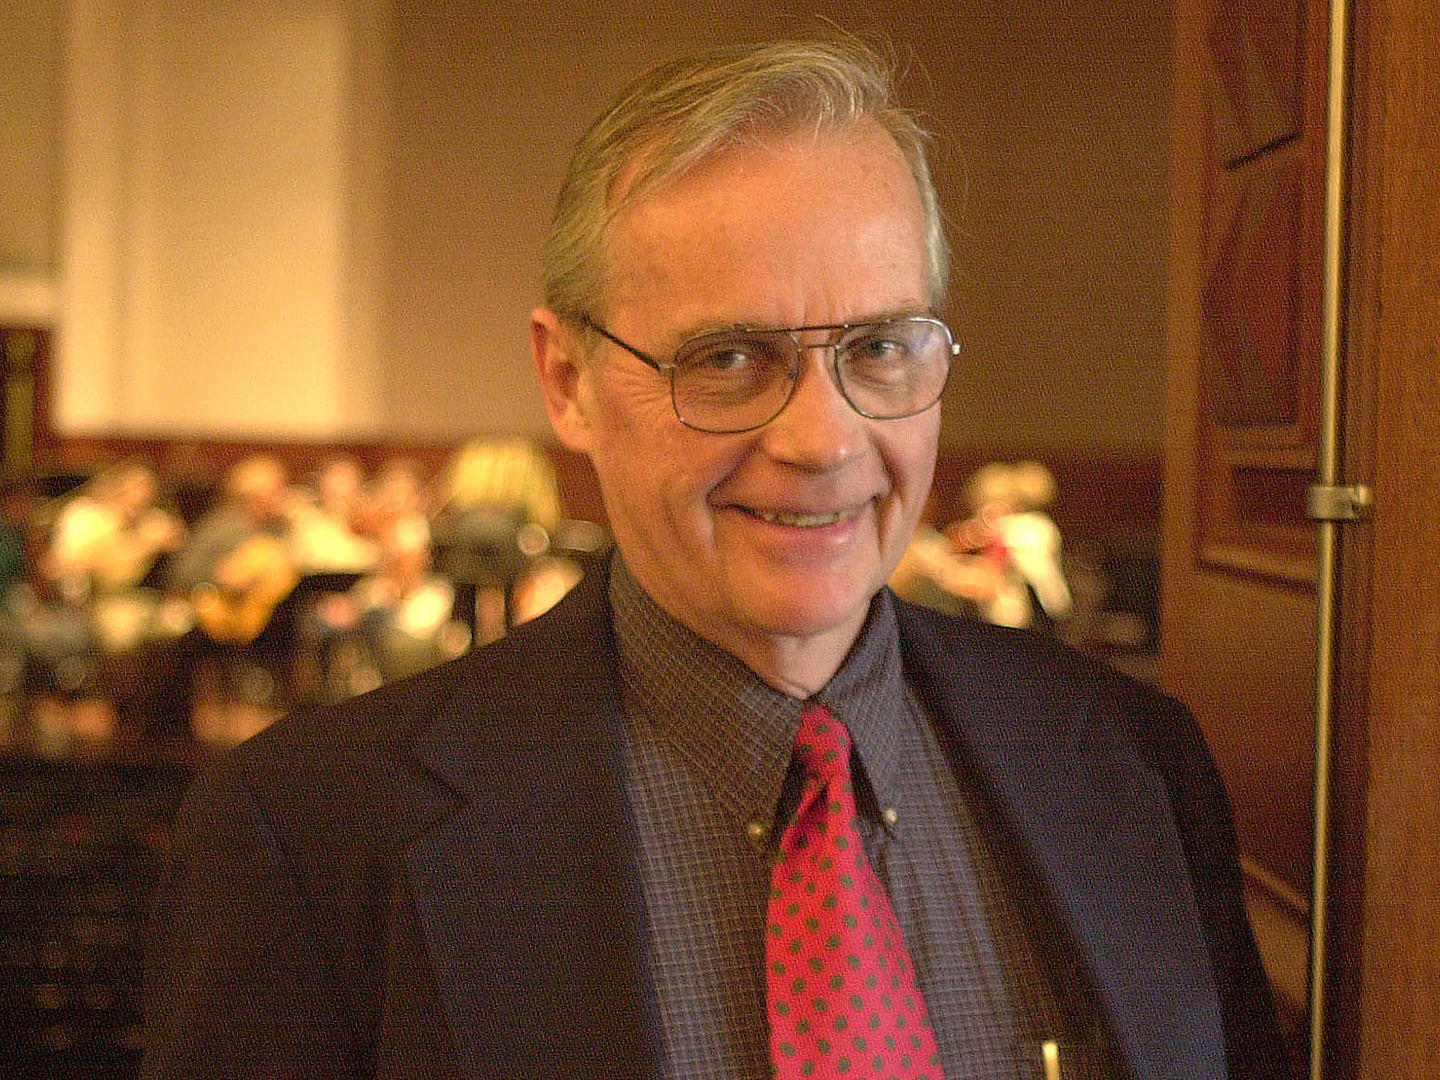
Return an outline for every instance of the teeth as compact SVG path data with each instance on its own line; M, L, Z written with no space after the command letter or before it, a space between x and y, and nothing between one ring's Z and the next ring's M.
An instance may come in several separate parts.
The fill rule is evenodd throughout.
M756 510L754 515L767 522L796 527L818 527L833 524L849 516L849 512L836 512L820 514L808 513L770 512Z

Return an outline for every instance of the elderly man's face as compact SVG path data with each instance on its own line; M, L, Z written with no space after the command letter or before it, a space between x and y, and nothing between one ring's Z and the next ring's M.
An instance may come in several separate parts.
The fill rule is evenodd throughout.
M536 326L537 353L555 427L567 444L590 455L597 471L611 527L632 572L659 604L691 629L733 653L782 690L814 691L785 671L792 659L815 652L843 658L865 617L871 599L898 562L924 504L934 467L939 408L901 420L867 420L848 406L832 379L829 350L808 350L798 388L783 413L759 430L736 434L704 434L681 425L672 408L667 378L623 350L608 344L596 363L577 362L568 384L557 388L541 353L577 350L573 335L556 323L547 335ZM869 121L840 131L782 137L727 153L634 203L613 225L613 282L607 311L594 313L609 331L664 361L693 334L730 326L793 327L854 322L928 310L922 210L909 169L889 135Z

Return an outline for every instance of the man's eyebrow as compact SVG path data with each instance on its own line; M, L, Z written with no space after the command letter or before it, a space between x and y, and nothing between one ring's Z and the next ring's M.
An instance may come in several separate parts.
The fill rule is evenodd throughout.
M764 331L772 328L758 323L742 321L725 322L701 324L692 328L680 337L680 343L699 337L722 333Z
M779 326L742 321L704 324L694 327L679 335L675 342L676 347L694 339L715 334L745 332L793 332L802 330L881 323L907 318L936 317L929 305L917 304L852 318L843 322L811 324L800 326Z

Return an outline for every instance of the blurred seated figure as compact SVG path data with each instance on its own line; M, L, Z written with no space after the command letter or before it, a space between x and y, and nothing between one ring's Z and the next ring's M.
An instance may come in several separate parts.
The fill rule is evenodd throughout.
M273 719L282 692L289 688L297 638L294 605L288 602L299 580L292 548L292 514L294 499L285 465L273 455L261 454L242 459L226 475L219 503L200 520L172 567L171 586L191 599L196 624L175 654L176 677L190 681L193 700L190 717L172 716L172 725L192 721L203 739L224 742L239 740Z
M430 517L425 479L420 466L407 456L395 456L384 461L368 486L361 503L358 528L362 534L376 543L391 529L403 524L409 527L424 525L428 532Z
M49 545L42 559L42 573L56 584L60 597L75 608L84 611L100 648L110 654L128 653L147 640L176 636L189 626L183 610L163 603L161 591L154 587L161 561L181 547L187 532L179 517L156 504L158 485L154 471L143 462L129 461L105 470L64 503L55 520Z
M375 540L360 533L363 516L363 475L359 462L349 455L336 455L326 459L317 470L313 492L299 493L290 511L292 522L292 550L297 569L303 574L361 573L373 570L379 552Z
M30 614L32 666L41 674L35 682L34 714L38 733L73 723L80 738L100 738L113 727L116 710L125 715L151 652L184 633L190 625L189 605L170 599L159 587L167 561L185 540L186 530L178 516L157 504L158 484L154 470L145 462L129 460L104 470L62 503L49 531L49 542L40 558L40 577L54 588L41 593L59 598L57 603L42 603Z
M947 536L932 524L922 521L917 527L911 541L888 582L892 590L903 599L950 614L980 617L982 607L991 603L1000 587L1003 570L997 562L981 554L957 551Z
M75 741L101 741L114 732L113 684L118 674L117 658L130 657L148 643L173 637L185 630L186 610L165 603L162 593L151 586L157 563L181 544L186 530L176 517L156 505L157 483L153 469L140 461L130 461L105 469L52 506L52 514L30 505L45 536L35 548L34 572L8 590L6 608L9 642L6 670L11 670L17 644L21 654L21 682L38 747L59 750Z
M153 470L143 462L129 461L103 471L64 504L55 521L46 561L46 573L59 582L63 593L73 599L99 592L138 586L146 580L159 557L177 550L185 539L185 529L177 516L155 504L159 486Z
M470 644L469 630L453 617L454 591L449 582L432 573L429 530L412 519L393 526L381 540L379 564L375 573L360 580L350 592L321 597L312 615L319 622L322 697L336 701L426 669L463 653Z
M27 737L42 752L61 752L74 740L103 740L113 729L113 715L98 693L98 647L85 610L62 599L53 580L40 572L50 519L45 501L31 482L17 481L6 484L0 504L0 706L3 710L3 736L6 743L21 735L24 722L32 722Z
M975 471L966 487L971 516L949 526L945 531L953 549L961 555L990 561L997 572L994 594L978 603L980 615L988 622L1014 627L1033 627L1051 631L1071 613L1072 597L1061 567L1061 534L1044 509L1054 501L1056 483L1048 469L1038 462L1026 461L1013 464L991 463Z
M224 481L221 502L199 521L187 546L178 555L171 574L172 586L191 595L200 628L214 641L245 644L256 639L266 629L277 607L290 593L298 579L292 542L292 495L285 466L274 456L263 454L246 458L232 468Z
M457 585L457 613L470 627L477 645L498 639L515 620L511 607L513 590L532 560L548 552L551 534L561 519L558 486L546 452L526 438L510 437L471 440L457 450L447 465L435 525L436 566L439 571Z

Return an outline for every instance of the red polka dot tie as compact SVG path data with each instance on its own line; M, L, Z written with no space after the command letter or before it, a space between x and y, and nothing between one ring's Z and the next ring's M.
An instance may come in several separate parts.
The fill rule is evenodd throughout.
M902 935L887 896L864 853L855 825L856 811L849 769L850 737L847 730L822 704L810 703L803 708L795 753L806 769L805 787L795 815L782 836L770 893L766 954L771 1056L776 1078L943 1080L935 1040Z

